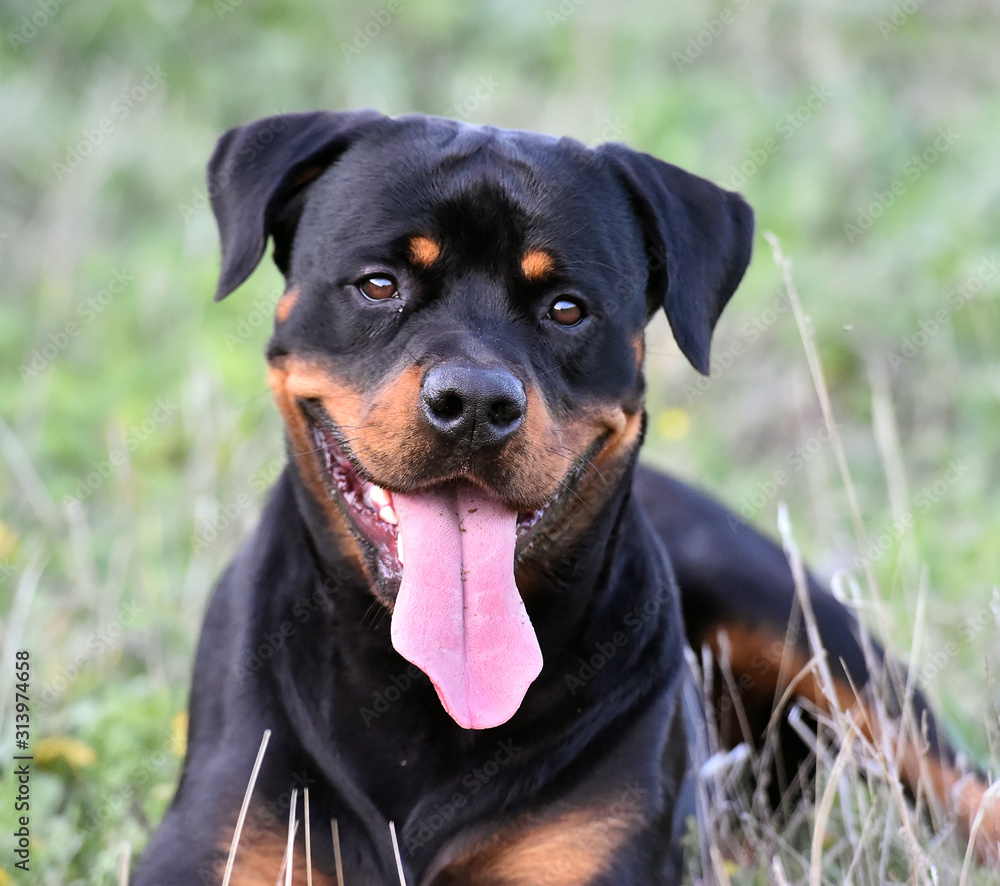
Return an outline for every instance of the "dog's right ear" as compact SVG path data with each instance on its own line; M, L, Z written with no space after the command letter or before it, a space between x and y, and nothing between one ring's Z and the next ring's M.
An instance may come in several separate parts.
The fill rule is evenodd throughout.
M221 238L222 262L215 300L221 300L244 282L261 260L269 235L274 239L274 260L282 273L287 274L291 245L302 208L307 187L329 167L363 131L388 119L373 111L325 112L278 115L230 130L221 137L208 165L208 190Z

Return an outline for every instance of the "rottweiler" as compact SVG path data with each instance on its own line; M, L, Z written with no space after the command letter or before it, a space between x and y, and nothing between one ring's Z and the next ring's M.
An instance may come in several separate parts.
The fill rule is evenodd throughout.
M291 863L293 883L432 886L643 886L679 883L686 819L697 811L693 746L704 727L698 702L738 701L744 713L726 741L763 741L777 698L821 712L840 704L869 738L904 735L899 774L913 789L922 775L968 836L988 783L963 774L919 692L907 702L923 733L909 739L879 712L903 709L897 701L875 706L866 688L875 683L854 616L811 577L800 594L783 550L698 491L636 463L644 432L644 328L663 308L678 346L696 370L707 374L712 330L748 266L753 238L753 212L739 195L619 143L589 148L574 140L414 115L395 118L364 112L288 114L261 120L223 135L208 166L209 191L223 246L216 300L235 290L259 264L269 239L286 284L266 354L270 387L284 421L289 459L254 533L224 573L207 610L194 669L187 754L178 791L134 878L134 884L274 884ZM694 694L685 647L711 651L727 668ZM828 685L806 666L816 654L795 614L810 606L827 659ZM981 854L996 850L1000 816L990 807L978 832Z

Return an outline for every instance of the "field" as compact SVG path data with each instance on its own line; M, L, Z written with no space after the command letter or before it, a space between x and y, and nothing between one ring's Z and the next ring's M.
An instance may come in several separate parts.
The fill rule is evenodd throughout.
M987 767L1000 764L1000 507L1000 239L1000 55L996 50L1000 11L986 0L818 3L555 0L548 4L451 0L299 3L13 0L0 10L3 119L0 140L0 627L2 631L0 749L0 884L115 883L124 851L139 853L170 797L179 767L190 664L202 611L213 581L251 527L285 457L261 357L282 281L268 262L229 300L212 304L219 250L202 171L218 135L228 127L279 111L370 106L391 113L416 111L577 137L581 142L623 141L744 193L757 211L758 235L752 268L716 332L710 379L690 369L660 318L647 335L650 427L645 458L715 493L751 522L776 536L781 505L807 561L858 604L861 618L910 664L969 758ZM807 803L778 828L753 806L718 813L714 877L734 883L996 883L964 862L955 840L933 838L896 798L891 779L860 780L861 761L822 747L822 784L840 784L818 815ZM14 869L13 695L15 650L28 650L31 667L31 874ZM787 256L828 390L836 434L825 421L785 281L766 231ZM750 856L734 850L733 828L762 851ZM822 868L808 862L816 842L826 855Z

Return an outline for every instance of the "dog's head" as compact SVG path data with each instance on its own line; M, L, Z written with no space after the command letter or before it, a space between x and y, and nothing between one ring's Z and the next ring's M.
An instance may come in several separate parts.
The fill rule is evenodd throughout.
M628 473L643 432L643 329L662 305L681 350L699 371L707 372L711 331L748 265L752 236L752 212L740 197L654 158L612 143L592 150L574 141L418 116L390 119L371 112L282 115L230 131L221 140L209 166L209 190L221 234L223 258L216 299L224 297L249 277L272 237L275 261L287 280L268 350L271 386L285 421L290 449L302 483L324 512L329 538L364 571L376 596L393 611L392 638L397 650L429 674L452 717L467 728L495 725L511 717L542 662L519 590L558 547L574 544Z

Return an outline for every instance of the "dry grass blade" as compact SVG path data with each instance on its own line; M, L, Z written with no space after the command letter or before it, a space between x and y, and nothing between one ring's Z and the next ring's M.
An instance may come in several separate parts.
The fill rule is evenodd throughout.
M345 886L344 880L340 840L339 835L339 827L336 817L331 820L331 829L333 842L337 882L338 886Z
M298 793L298 789L294 788L291 792L288 827L287 843L285 852L284 873L285 886L292 886L294 854L294 841L298 825L296 818Z
M255 762L252 770L238 818L232 841L222 882L222 886L229 886L240 838L254 788L264 757L271 734L271 729L265 729Z
M304 809L303 813L305 825L305 844L306 862L307 886L312 886L313 882L312 877L311 846L310 807L309 798L309 790L306 786L304 789Z
M296 822L292 830L290 843L283 854L282 861L275 884L275 886L288 886L292 882L285 877L290 875L292 858L291 855L295 838L300 824Z
M867 533L863 524L860 505L843 444L833 417L829 394L812 331L798 294L792 273L791 261L784 255L777 237L772 232L768 231L763 234L771 246L775 262L781 271L787 295L793 310L826 428L830 436L830 441L848 500L857 543L862 551L867 549ZM866 578L871 588L877 588L874 572L867 560L865 566Z
M981 803L971 827L959 882L959 886L966 886L970 870L974 860L977 838L983 819L992 799L996 796L1000 796L1000 780L993 782L984 794Z
M126 842L123 847L122 850L118 876L118 882L119 886L128 886L132 852L130 844Z
M718 883L722 886L731 886L731 882L722 853L716 845L712 845L709 849L713 872Z
M822 852L826 828L838 789L840 777L849 761L852 752L855 735L852 730L842 735L840 749L829 775L829 779L817 809L816 807L810 856L810 886L820 886L822 877Z
M32 553L27 567L20 577L6 621L6 629L2 646L3 662L14 662L15 650L21 648L22 641L33 601L47 560L43 559L41 549L36 549ZM13 698L13 686L15 679L15 667L0 667L0 699ZM8 705L4 704L0 709L0 733L3 732Z
M398 843L394 822L390 821L389 826L390 832L400 885L401 886L406 886L405 878Z
M772 864L772 873L776 886L790 886L786 873L779 857L774 857Z
M53 499L27 451L11 427L0 416L0 453L40 521L54 533L60 532L62 525L59 509Z
M778 526L785 551L793 576L798 602L801 608L811 651L822 683L822 687L833 710L837 708L837 697L836 690L828 664L825 649L820 636L808 591L808 583L804 563L792 533L787 507L782 502L778 509Z

